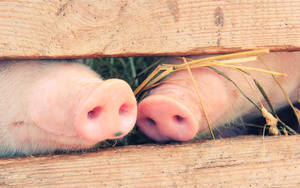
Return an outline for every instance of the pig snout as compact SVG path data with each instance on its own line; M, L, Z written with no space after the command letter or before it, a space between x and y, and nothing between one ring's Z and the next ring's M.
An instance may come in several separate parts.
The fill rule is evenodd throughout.
M138 113L137 124L140 130L153 139L157 141L175 140L182 141L186 141L192 139L200 132L208 130L208 121L212 127L229 122L240 116L247 114L252 117L260 114L249 101L245 99L235 86L222 76L210 69L205 68L196 68L192 70L193 76L195 79L197 89L202 100L200 101L190 76L186 70L181 70L167 77L161 84L150 91L147 97L138 104ZM277 53L272 53L258 56L262 58L256 61L242 64L242 65L264 69L266 68L260 61L262 60L268 64L272 71L288 73L288 77L278 77L285 90L294 102L299 88L300 72L300 52L291 53L279 52ZM250 71L252 75L263 87L274 107L278 108L287 104L285 99L278 86L270 75L253 71ZM262 95L253 96L253 91L239 71L219 67L215 67L236 82L240 89L258 105L261 100L266 107ZM170 58L166 63L177 63L178 60ZM257 88L255 93L260 93ZM203 105L205 109L202 108L201 101Z
M182 81L177 81L172 83L164 84L154 89L150 93L150 95L141 101L138 106L138 114L137 123L139 127L146 135L155 140L160 141L172 140L185 141L189 140L195 137L198 131L208 129L200 106L200 102L196 94L195 90L187 72L184 69L169 77L168 80L176 79ZM217 107L220 115L222 112L222 108L226 105L227 94L221 91L226 89L219 76L218 76L208 68L194 70L192 71L196 79L201 81L198 86L201 92L202 97L207 98L205 99L211 98L208 110L211 114ZM208 92L212 90L216 92Z
M176 100L170 97L165 96L161 95L156 95L147 98L139 104L139 113L137 122L140 128L146 135L155 140L160 141L171 140L169 139L176 140L185 141L193 138L196 134L198 130L198 124L196 119L192 113L187 107Z
M23 154L48 153L59 149L72 150L82 149L92 147L98 142L108 139L116 139L124 136L131 131L135 124L137 113L137 106L135 97L130 87L125 81L118 79L113 79L103 80L93 71L81 64L50 61L29 61L11 62L7 61L0 69L0 82L3 87L0 88L1 97L0 100L0 156L6 156L13 155L18 153Z
M97 87L88 95L87 99L83 101L79 106L79 110L75 116L74 123L77 133L85 139L94 142L100 141L108 139L114 139L122 137L128 133L133 127L135 123L137 111L136 106L136 101L134 96L130 88L126 82L116 79L110 79L102 83Z
M76 79L58 84L56 80L46 78L41 80L35 84L34 91L30 97L31 101L29 110L31 118L35 125L54 135L59 135L69 137L77 137L88 143L93 144L108 139L115 139L125 136L133 127L135 123L137 114L137 106L135 97L129 85L124 81L117 79L110 79L103 81L98 78Z

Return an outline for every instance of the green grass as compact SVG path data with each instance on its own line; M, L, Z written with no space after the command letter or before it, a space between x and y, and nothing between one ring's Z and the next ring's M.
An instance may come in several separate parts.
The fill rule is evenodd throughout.
M162 58L152 57L128 57L124 58L104 58L88 59L84 61L84 63L91 67L95 71L100 74L103 79L116 78L122 79L128 82L130 86L131 86L133 90L146 78L147 74L147 73L151 71L151 68L155 62L159 61Z

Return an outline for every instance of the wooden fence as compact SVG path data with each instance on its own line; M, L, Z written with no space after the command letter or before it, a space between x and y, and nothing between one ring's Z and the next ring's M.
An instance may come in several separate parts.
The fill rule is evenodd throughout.
M22 59L96 57L102 56L161 55L184 55L231 52L263 48L269 48L274 51L291 51L300 49L300 0L158 0L56 0L44 1L40 0L1 0L0 5L0 59ZM118 147L91 153L18 158L0 159L0 186L25 187L127 187L289 187L300 187L300 137L296 136L282 137L245 137L172 145L153 145Z

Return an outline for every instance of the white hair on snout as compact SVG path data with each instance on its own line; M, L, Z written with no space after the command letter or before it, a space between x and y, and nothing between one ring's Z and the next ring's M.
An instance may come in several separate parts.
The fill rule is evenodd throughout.
M57 150L79 150L89 148L93 146L85 141L78 137L69 137L62 135L54 135L40 128L33 124L29 124L26 122L19 127L14 127L14 125L5 125L11 127L0 132L0 157L11 157L28 155L41 154L45 154L52 153ZM22 131L22 137L16 136Z
M223 107L227 109L223 116L215 122L211 122L213 126L212 129L215 134L215 136L221 138L232 137L240 135L244 135L248 133L247 131L247 127L244 125L245 121L253 119L259 116L260 116L260 111L257 110L254 106L250 105L241 105L245 103L250 103L245 97L241 96L239 96L236 100L234 104L227 104L229 105L225 107ZM197 134L193 140L210 138L211 137L208 127L207 130L199 132ZM207 117L212 119L214 118L212 117ZM205 120L205 125L207 125L207 123ZM243 115L247 114L247 116L246 117ZM202 117L204 120L204 115L203 117ZM215 110L218 111L218 109Z

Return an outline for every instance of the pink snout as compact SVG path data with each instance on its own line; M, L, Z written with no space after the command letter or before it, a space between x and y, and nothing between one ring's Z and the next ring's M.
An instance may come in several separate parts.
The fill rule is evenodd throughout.
M124 81L117 79L110 79L100 83L99 86L95 87L86 98L82 100L79 104L79 110L75 116L75 128L78 134L79 135L88 141L92 142L96 142L108 139L114 139L119 138L124 136L131 131L135 124L137 113L137 107L136 100L132 91L129 85Z
M157 141L175 140L182 141L186 141L192 139L196 135L198 130L198 126L197 121L192 113L188 108L171 97L160 95L151 95L140 102L138 106L138 116L137 123L140 129L148 136L153 139Z

